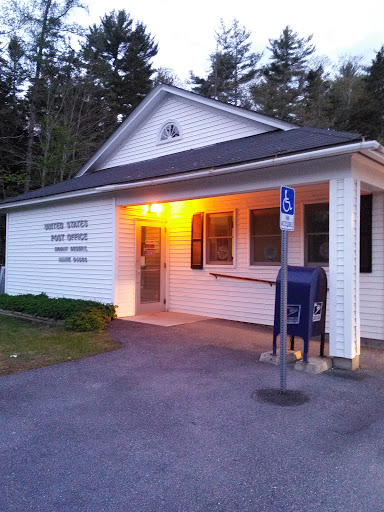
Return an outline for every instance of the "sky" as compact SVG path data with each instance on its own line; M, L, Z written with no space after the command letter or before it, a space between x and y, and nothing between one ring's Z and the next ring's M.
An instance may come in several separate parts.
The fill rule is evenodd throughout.
M208 57L215 49L214 35L219 26L221 17L228 26L235 17L252 32L250 40L254 43L252 50L258 52L264 51L270 38L277 39L285 26L290 25L302 38L313 34L313 42L317 49L316 55L327 55L335 64L342 55L362 55L364 64L369 64L384 43L384 0L372 0L366 3L354 0L323 0L315 2L300 0L247 1L241 0L194 0L190 2L171 0L111 0L107 3L102 0L90 0L89 15L78 13L77 21L84 26L99 22L100 17L114 10L124 9L130 13L132 18L144 22L159 45L159 52L153 62L155 67L172 68L182 81L188 80L190 69L196 74L204 76L209 66ZM268 52L264 54L267 61Z

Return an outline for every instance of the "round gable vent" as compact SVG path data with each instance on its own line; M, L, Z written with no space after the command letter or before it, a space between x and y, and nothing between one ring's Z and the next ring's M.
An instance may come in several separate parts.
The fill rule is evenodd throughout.
M180 137L181 136L181 132L178 126L175 122L167 122L162 128L160 132L159 141L161 142L165 142L174 140Z

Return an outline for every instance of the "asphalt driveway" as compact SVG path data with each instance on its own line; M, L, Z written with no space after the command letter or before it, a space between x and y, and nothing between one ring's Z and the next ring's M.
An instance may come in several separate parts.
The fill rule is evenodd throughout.
M119 320L111 325L113 336L124 343L124 348L115 352L6 377L0 378L0 466L0 511L149 511L186 512L199 511L302 512L321 511L376 512L384 510L384 351L364 348L361 369L356 373L330 371L318 377L288 370L288 388L304 392L309 401L298 407L282 407L259 401L257 390L279 387L279 368L257 361L261 352L270 348L271 330L227 321L211 320L171 327L160 327Z

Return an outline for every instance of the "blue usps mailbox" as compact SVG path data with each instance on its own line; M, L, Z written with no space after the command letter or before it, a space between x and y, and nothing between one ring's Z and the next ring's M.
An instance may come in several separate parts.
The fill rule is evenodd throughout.
M309 341L311 337L321 335L321 346L320 355L324 356L324 343L327 289L327 277L323 267L318 267L314 268L302 267L288 266L287 280L288 286L287 311L287 334L291 336L291 349L293 349L293 343L295 335L303 338L304 342L303 361L308 362L308 351ZM273 341L273 352L275 356L277 348L276 339L281 330L280 320L281 269L277 278L276 287L275 310Z

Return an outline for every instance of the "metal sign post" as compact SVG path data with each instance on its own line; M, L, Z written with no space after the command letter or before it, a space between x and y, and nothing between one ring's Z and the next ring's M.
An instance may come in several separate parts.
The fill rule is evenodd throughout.
M287 263L288 241L288 231L283 230L281 236L281 286L280 309L280 391L284 393L286 390L286 349L287 327Z
M288 246L288 231L294 231L295 193L294 189L282 186L280 192L280 218L281 240L281 285L280 308L280 389L281 393L286 393L286 350L287 328L287 280Z

